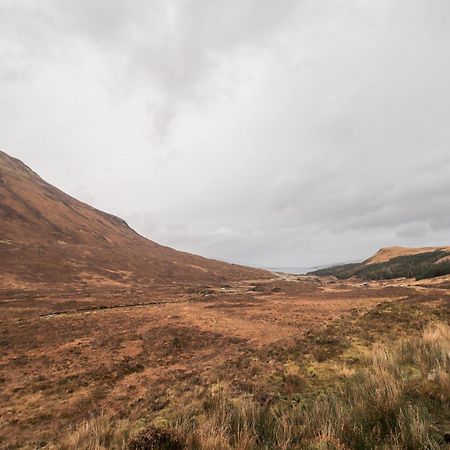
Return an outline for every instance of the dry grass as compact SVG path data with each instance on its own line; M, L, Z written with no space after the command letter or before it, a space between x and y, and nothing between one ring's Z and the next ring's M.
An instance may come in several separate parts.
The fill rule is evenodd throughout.
M403 340L391 349L380 345L375 345L363 367L346 377L341 386L294 404L284 399L274 403L259 404L250 395L234 397L227 385L217 384L206 393L201 400L185 407L170 423L171 427L184 442L187 449L204 450L311 449L359 450L392 449L440 449L445 428L440 430L435 425L442 419L437 412L448 410L450 389L449 381L450 357L450 326L444 323L435 323L426 327L421 336ZM105 415L84 424L63 440L58 449L124 449L131 434L131 424L126 421L111 422Z
M348 377L341 387L319 395L294 406L283 401L271 406L258 404L248 397L233 399L231 394L223 388L211 392L205 400L202 410L185 414L184 419L173 424L185 437L189 449L320 449L376 449L380 448L401 449L429 449L440 448L439 440L443 436L434 429L435 418L427 408L430 401L438 403L436 410L448 408L450 355L450 327L443 323L435 323L425 328L421 336L404 340L392 349L378 345L373 347L367 366Z
M106 415L100 415L99 417L86 421L61 440L61 442L55 447L59 450L120 450L126 448L127 443L132 435L133 427L128 420L116 420Z
M178 432L185 437L187 447L193 449L238 449L269 448L290 449L292 442L292 416L288 416L280 409L256 403L249 397L242 397L234 399L231 393L226 386L220 385L214 388L205 398L200 410L194 411L190 410L173 423Z
M313 282L277 280L263 284L265 292L248 291L251 283L234 283L233 289L211 288L215 295L189 294L191 287L132 288L136 291L109 290L101 286L89 297L58 290L46 296L45 291L35 292L24 300L22 292L17 291L18 299L8 301L9 294L0 292L0 446L16 448L41 446L53 441L58 431L102 411L134 421L152 412L175 408L182 393L173 397L166 395L171 390L208 386L222 377L251 392L260 391L263 395L279 391L281 381L286 394L300 391L303 379L287 367L282 380L267 380L271 372L278 372L287 361L286 355L298 363L290 348L305 339L305 335L311 327L318 328L343 317L353 316L353 308L372 308L386 298L394 303L403 292L415 292L411 288L387 291L383 286L368 288L346 282L329 285L325 291ZM328 358L336 344L316 342L312 345ZM147 303L149 299L160 304L132 307L117 307L130 302ZM289 339L286 346L269 356L279 339ZM71 309L70 313L46 315ZM282 292L271 292L276 288ZM235 364L241 360L246 364Z

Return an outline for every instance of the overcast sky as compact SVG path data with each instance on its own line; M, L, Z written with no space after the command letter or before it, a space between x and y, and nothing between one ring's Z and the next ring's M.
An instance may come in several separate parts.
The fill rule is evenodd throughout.
M264 266L309 266L367 258L380 247L394 245L420 246L450 243L450 1L444 0L68 0L0 0L0 148L21 159L51 183L83 201L120 216L143 235L168 246L234 262Z

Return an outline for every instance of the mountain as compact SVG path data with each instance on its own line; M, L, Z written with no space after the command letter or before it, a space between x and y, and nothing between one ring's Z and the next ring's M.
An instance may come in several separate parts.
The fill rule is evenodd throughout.
M450 247L404 247L397 246L393 247L388 247L380 249L377 253L368 259L363 263L370 264L386 262L394 258L401 256L409 256L418 254L423 253L428 253L436 251L445 251L450 252Z
M441 276L450 274L450 247L428 247L416 248L394 247L384 248L380 250L373 256L361 263L357 263L333 266L308 273L311 275L326 276L330 275L342 279L354 277L365 280L374 280L400 278L416 278L416 280Z
M0 282L18 284L23 282L40 283L74 282L105 283L126 281L151 284L184 283L208 283L235 280L265 278L271 276L268 272L205 258L165 247L143 237L130 228L124 220L96 209L75 199L46 182L22 162L0 151Z

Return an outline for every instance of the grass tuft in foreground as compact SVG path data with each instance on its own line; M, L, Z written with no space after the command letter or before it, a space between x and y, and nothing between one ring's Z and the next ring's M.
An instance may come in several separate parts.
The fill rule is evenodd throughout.
M202 450L251 449L337 449L409 449L438 449L443 447L450 420L450 327L444 323L434 323L426 327L420 336L402 340L392 347L376 345L372 348L363 365L338 386L310 397L295 401L285 399L269 403L258 403L250 396L242 396L235 398L225 385L217 385L206 394L201 402L185 407L171 423L172 431L182 440L184 448ZM131 433L131 425L126 422L117 422L114 427L100 419L85 424L71 435L60 448L97 449L126 449L126 440Z
M126 420L116 420L105 415L100 416L85 422L63 439L57 448L61 450L74 450L72 449L89 450L120 449L126 448L127 444L131 437L133 428L130 422Z

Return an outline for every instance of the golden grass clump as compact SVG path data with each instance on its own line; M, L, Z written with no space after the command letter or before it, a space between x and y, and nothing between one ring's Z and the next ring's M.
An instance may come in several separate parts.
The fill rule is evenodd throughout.
M128 420L116 420L103 414L98 417L84 422L71 432L68 433L56 447L60 450L120 450L126 448L128 442L132 434L132 426Z

